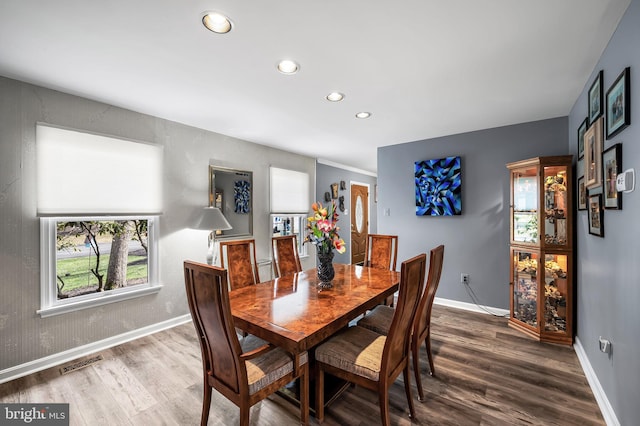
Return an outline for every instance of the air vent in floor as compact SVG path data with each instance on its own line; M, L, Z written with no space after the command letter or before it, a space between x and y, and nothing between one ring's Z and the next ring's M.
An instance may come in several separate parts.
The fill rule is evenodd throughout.
M60 368L61 375L63 375L91 365L104 359L103 358L102 355L96 355L91 357L75 361L72 362Z

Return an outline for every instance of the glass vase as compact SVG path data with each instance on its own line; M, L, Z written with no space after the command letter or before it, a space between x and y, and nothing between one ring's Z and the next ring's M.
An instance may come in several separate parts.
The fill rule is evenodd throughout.
M334 254L332 250L327 253L317 253L318 260L317 265L317 275L320 281L318 286L321 288L328 288L332 287L332 281L335 275L335 271L333 265L333 260Z

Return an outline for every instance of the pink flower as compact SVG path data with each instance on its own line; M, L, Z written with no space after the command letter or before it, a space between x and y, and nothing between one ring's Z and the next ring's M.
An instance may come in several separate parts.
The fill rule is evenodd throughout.
M320 219L322 220L317 221L317 225L318 229L324 233L328 233L332 231L334 227L333 223L325 219Z

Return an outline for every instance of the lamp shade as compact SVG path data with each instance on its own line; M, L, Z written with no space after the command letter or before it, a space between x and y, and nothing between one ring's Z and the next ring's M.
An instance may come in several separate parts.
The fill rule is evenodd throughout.
M221 230L229 230L233 228L226 219L222 213L219 208L213 207L204 207L202 210L194 228L196 229L212 231Z

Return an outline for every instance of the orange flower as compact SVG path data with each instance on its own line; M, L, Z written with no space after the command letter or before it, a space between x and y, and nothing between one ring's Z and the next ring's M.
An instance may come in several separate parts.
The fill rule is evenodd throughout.
M337 252L341 254L345 252L346 250L346 248L344 240L336 237L336 238L333 239L333 243L334 247L337 251Z

